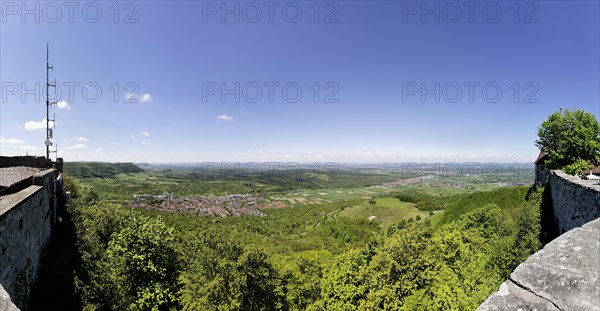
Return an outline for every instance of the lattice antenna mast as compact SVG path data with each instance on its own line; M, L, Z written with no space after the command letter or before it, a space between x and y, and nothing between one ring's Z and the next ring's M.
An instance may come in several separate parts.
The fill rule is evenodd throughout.
M46 148L46 157L47 163L50 163L50 146L52 145L53 131L50 127L49 111L51 106L55 105L57 103L54 101L50 101L49 94L49 87L56 87L56 83L50 85L49 78L49 74L50 70L53 70L53 66L50 66L49 61L49 45L47 42L46 65L46 130L47 138L45 142ZM51 120L54 122L56 120Z

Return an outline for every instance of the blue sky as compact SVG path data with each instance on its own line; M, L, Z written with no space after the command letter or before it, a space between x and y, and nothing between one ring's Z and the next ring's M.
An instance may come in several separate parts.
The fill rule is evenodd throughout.
M45 154L45 132L38 127L45 117L45 101L26 90L42 91L45 80L45 47L50 43L51 76L61 88L60 104L50 112L56 115L55 141L60 156L67 161L86 160L152 162L259 161L343 162L462 161L527 162L536 158L536 129L554 110L579 108L600 116L600 9L598 1L466 2L420 1L347 1L315 2L173 1L93 2L84 2L76 6L64 2L2 1L0 28L0 77L2 84L0 125L1 155Z

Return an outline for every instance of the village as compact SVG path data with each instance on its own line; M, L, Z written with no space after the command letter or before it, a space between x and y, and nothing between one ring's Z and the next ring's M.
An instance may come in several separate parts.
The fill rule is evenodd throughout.
M134 208L143 208L149 210L175 212L208 216L219 216L223 217L232 216L236 217L241 216L266 216L261 211L262 209L275 208L281 208L285 207L284 203L277 201L269 201L263 198L254 196L249 194L235 194L224 196L193 196L173 198L172 193L164 193L160 195L138 194L133 195L134 201L128 205Z

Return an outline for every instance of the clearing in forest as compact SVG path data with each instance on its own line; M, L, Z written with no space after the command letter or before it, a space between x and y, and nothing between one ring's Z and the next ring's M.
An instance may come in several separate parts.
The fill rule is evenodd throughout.
M417 209L414 204L400 201L395 198L380 198L376 200L376 204L369 204L368 202L364 202L355 206L349 207L338 213L338 216L351 218L355 218L367 220L371 217L372 221L379 222L380 227L384 229L393 224L398 222L402 219L415 218L418 214L424 219L427 217L428 213ZM374 218L370 216L376 216Z

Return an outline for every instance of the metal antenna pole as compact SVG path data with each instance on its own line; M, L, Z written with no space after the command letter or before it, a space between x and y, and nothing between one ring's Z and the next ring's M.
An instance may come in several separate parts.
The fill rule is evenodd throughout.
M53 123L53 127L50 131L50 139L54 139L54 133L56 122L56 117L54 112L53 114L53 119L51 120ZM52 151L49 152L55 154L55 162L57 161L58 157L58 143L54 144L55 149ZM56 84L57 83L53 84L56 85Z
M47 42L47 46L46 73L46 109L46 132L47 136L46 145L46 160L47 162L50 158L49 153L50 153L49 144L49 104L50 106L49 97L49 49L49 45Z
M52 144L52 136L49 124L50 123L49 114L49 110L51 105L55 104L54 102L50 101L49 96L49 87L56 87L56 84L49 84L49 72L54 67L49 65L49 45L47 42L46 65L46 139L45 143L46 147L46 160L49 166L50 160L50 147Z

